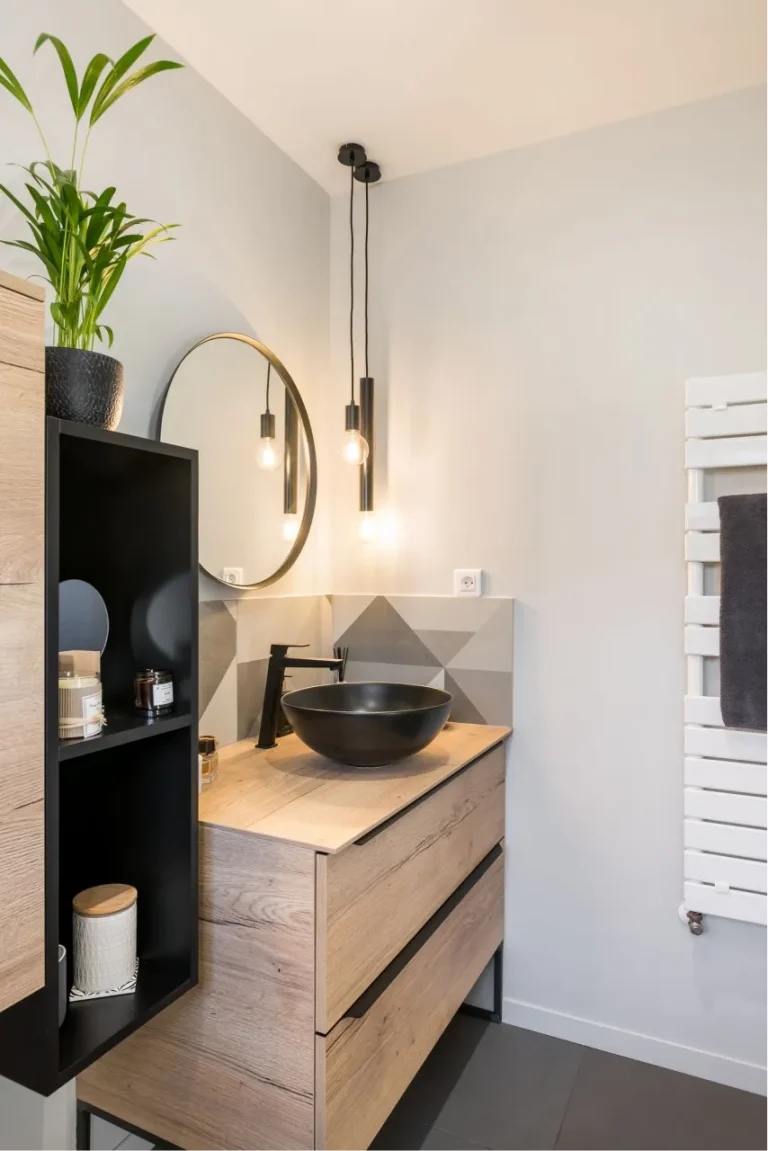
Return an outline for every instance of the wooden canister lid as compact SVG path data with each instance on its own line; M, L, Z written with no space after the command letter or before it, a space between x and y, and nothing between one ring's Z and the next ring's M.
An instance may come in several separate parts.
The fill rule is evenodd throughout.
M96 917L114 914L122 911L133 905L137 899L137 891L134 886L123 884L103 884L86 889L77 894L73 900L73 909L76 914L85 917Z

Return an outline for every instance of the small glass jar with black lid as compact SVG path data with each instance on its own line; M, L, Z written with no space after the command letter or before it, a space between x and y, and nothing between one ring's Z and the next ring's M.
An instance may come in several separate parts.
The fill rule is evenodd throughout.
M139 713L149 718L154 718L170 714L173 710L174 702L173 678L171 672L166 670L148 668L140 671L136 674L134 682L135 690L135 707Z

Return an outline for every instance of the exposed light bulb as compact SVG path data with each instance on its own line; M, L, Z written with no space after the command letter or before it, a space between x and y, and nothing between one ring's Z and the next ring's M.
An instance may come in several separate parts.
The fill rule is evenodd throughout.
M346 431L341 445L339 449L339 454L344 461L353 465L360 465L366 462L369 452L368 443L358 430L351 429Z
M286 514L283 521L282 528L282 535L283 539L289 542L294 542L297 538L299 530L299 517L295 514Z
M276 440L270 437L263 437L259 442L256 455L256 461L258 466L264 470L273 470L279 467L282 462L282 452Z
M376 523L373 513L368 512L363 514L359 522L358 530L360 539L365 542L370 542L376 537Z

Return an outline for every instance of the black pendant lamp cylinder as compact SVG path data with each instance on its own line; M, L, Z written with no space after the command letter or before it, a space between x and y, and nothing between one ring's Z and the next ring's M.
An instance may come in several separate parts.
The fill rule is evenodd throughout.
M261 414L260 421L260 433L261 439L270 439L274 440L276 436L276 422L274 413L267 410Z
M367 376L360 379L360 431L369 448L368 456L360 466L360 496L359 507L361 512L372 512L374 508L374 480L373 465L375 452L374 435L374 381L372 377Z

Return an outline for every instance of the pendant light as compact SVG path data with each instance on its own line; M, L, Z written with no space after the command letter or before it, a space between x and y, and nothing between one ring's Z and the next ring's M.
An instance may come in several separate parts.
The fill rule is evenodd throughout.
M365 188L364 276L364 351L365 375L360 380L360 432L368 446L368 452L360 465L359 507L362 514L359 524L359 535L362 540L368 542L375 538L376 530L374 512L374 381L369 372L369 340L368 317L369 279L369 186L381 178L380 166L371 160L354 168L354 178L363 183Z
M269 403L271 365L268 361L267 374L265 411L260 417L260 439L256 456L257 465L264 470L275 470L281 464L283 455L276 439L276 422L274 413L270 412Z
M361 433L361 419L360 406L356 403L355 394L354 342L354 197L355 169L367 161L365 150L359 144L345 144L339 149L338 161L350 168L349 227L350 239L350 297L349 320L350 370L350 402L345 409L345 433L338 452L346 463L359 466L368 459L369 445Z

